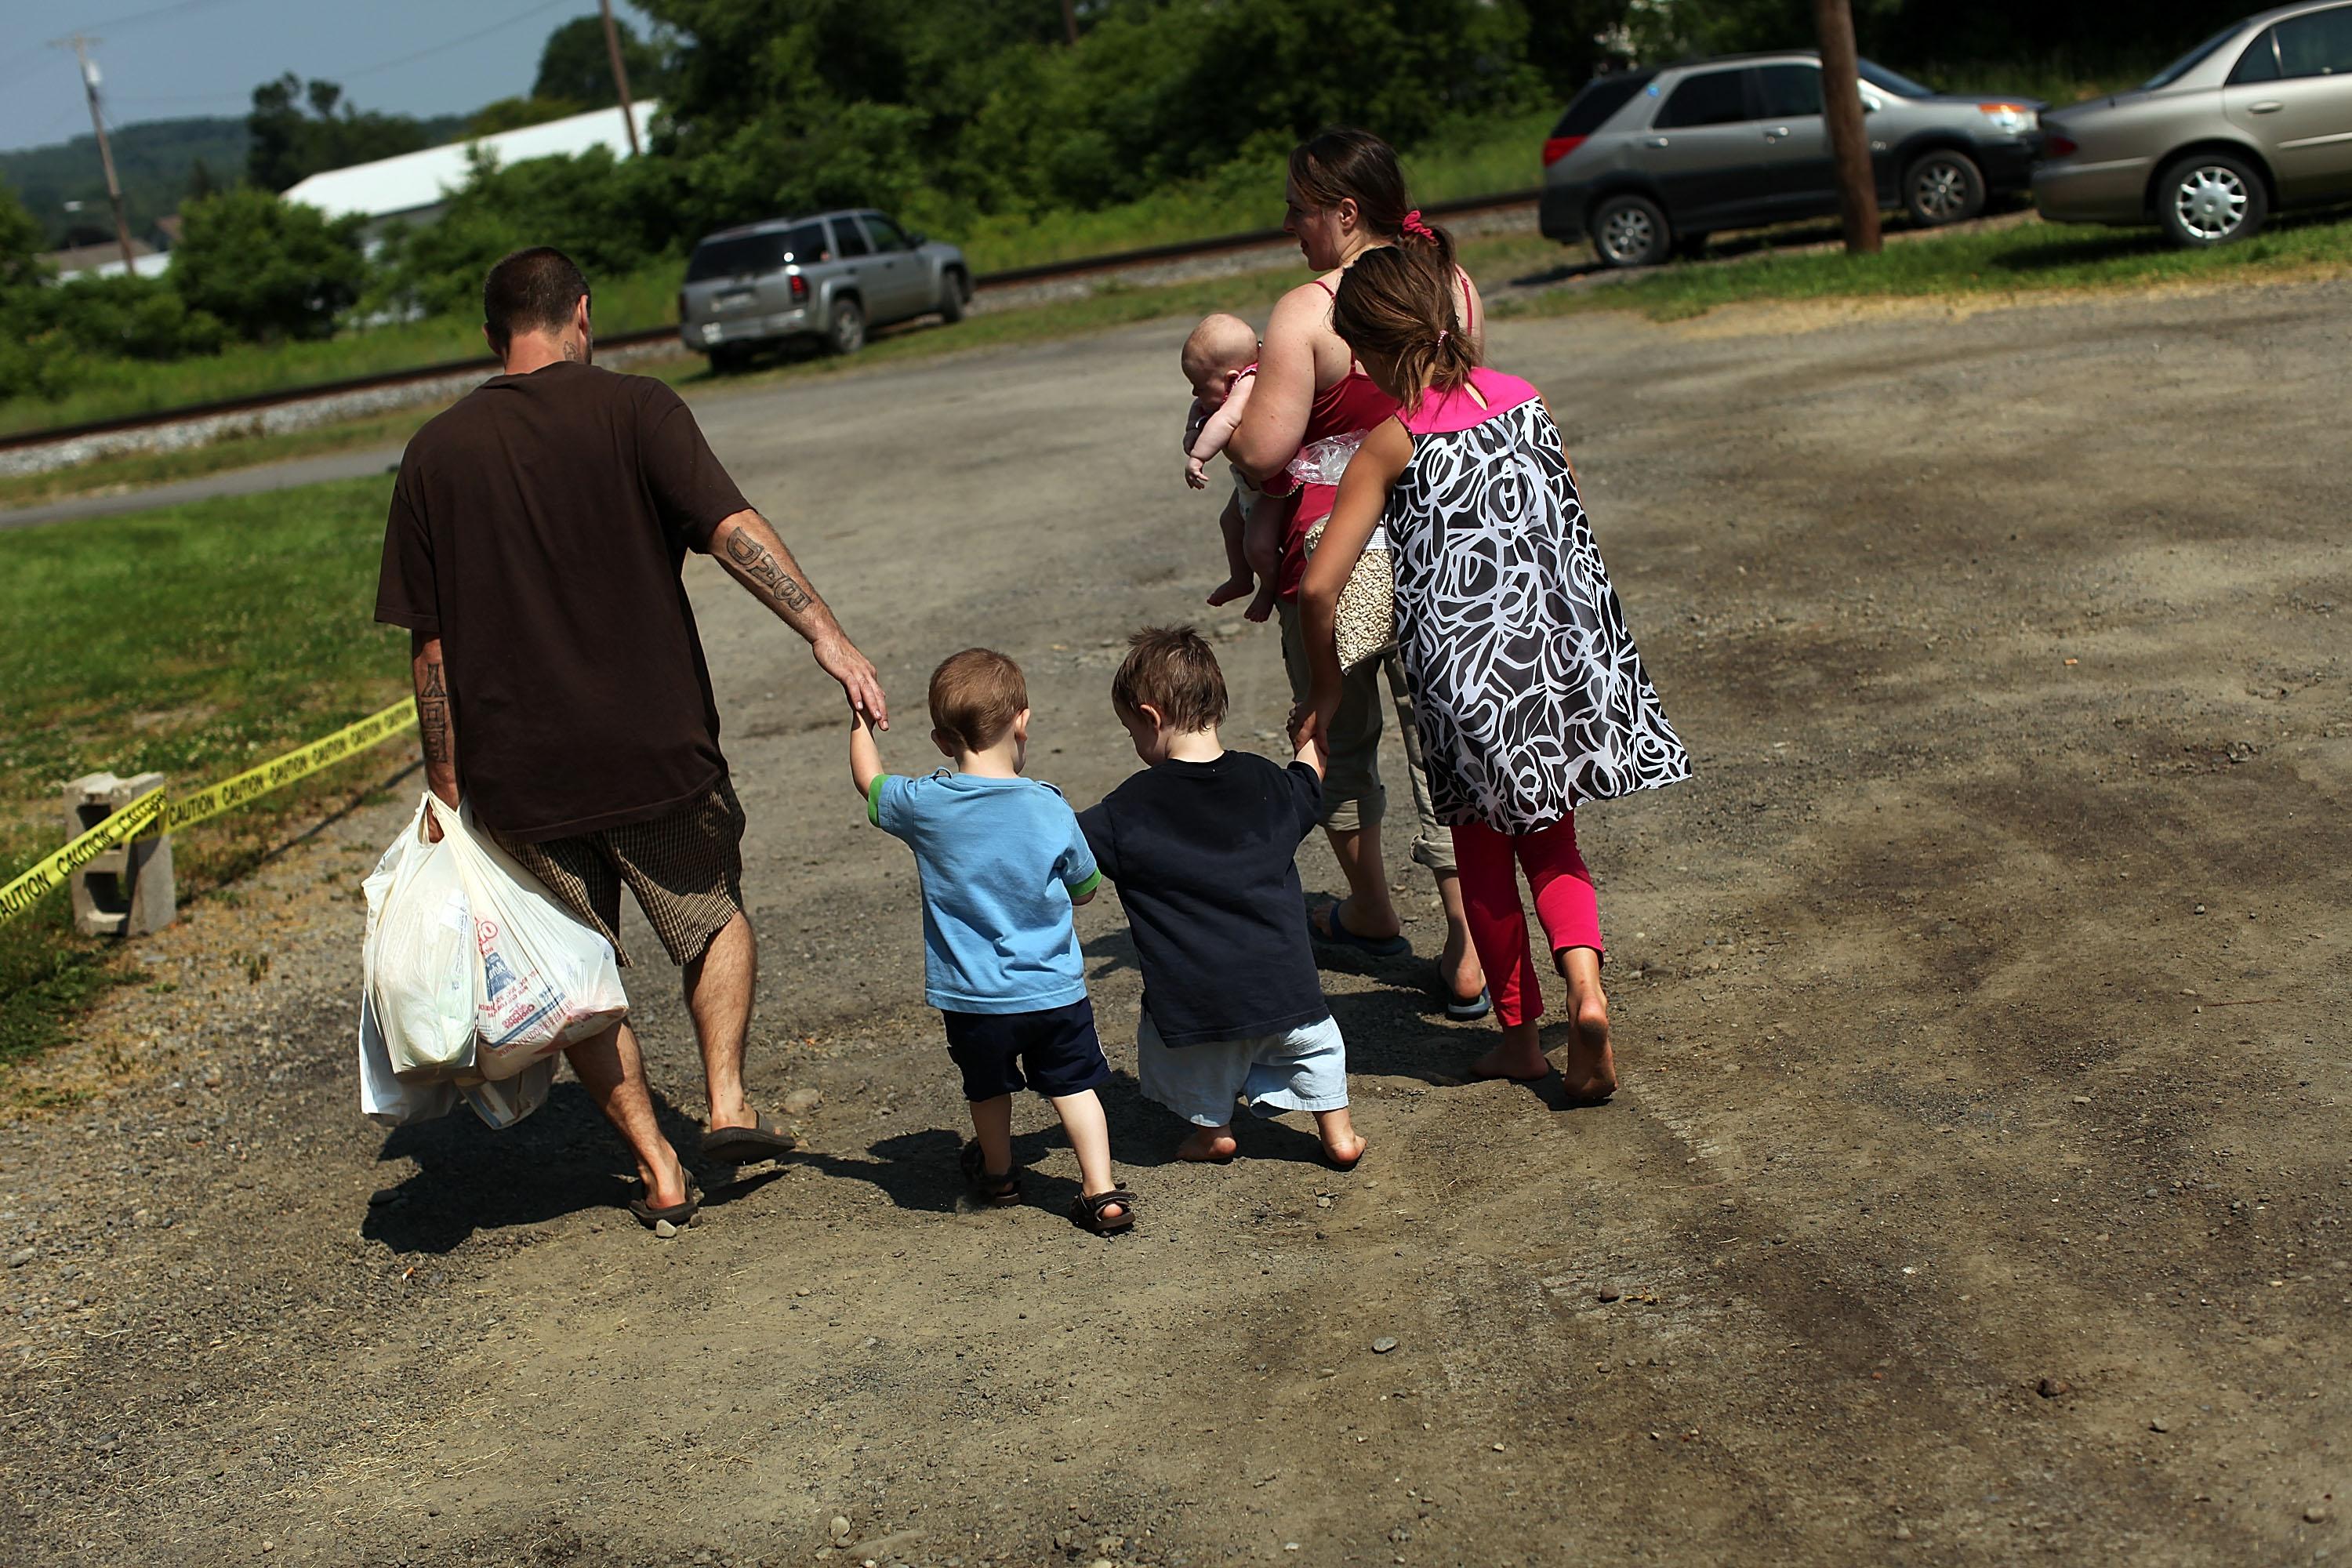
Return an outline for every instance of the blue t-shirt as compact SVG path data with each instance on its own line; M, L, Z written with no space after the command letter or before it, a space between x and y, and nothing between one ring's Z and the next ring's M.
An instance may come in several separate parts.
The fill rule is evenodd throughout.
M1102 878L1070 806L1054 786L1027 779L981 777L941 770L920 779L881 774L868 792L868 819L910 846L917 858L924 906L927 1004L946 1012L992 1014L1029 1012L1067 1005L1087 996L1083 963L1072 916L1073 900L1093 892Z

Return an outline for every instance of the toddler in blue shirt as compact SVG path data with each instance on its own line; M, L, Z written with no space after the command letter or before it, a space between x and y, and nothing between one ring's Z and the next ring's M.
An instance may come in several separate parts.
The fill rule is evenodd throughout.
M1130 1228L1137 1198L1113 1179L1106 1121L1095 1090L1110 1078L1087 996L1072 909L1091 900L1102 878L1071 808L1054 786L1023 778L1030 713L1022 671L1011 658L977 647L953 655L934 670L928 691L934 742L956 765L919 779L885 773L873 732L862 716L853 720L852 775L873 823L908 844L917 857L924 910L927 1003L941 1011L951 1058L961 1069L977 1137L963 1152L963 1172L981 1198L1001 1207L1020 1201L1011 1144L1012 1094L1029 1087L1052 1100L1079 1163L1083 1192L1070 1210L1072 1221L1100 1235Z

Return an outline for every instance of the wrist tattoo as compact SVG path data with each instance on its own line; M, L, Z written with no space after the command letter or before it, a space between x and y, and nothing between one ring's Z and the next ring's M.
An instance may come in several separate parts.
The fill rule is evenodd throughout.
M724 545L729 557L747 579L756 585L770 601L794 614L805 613L816 603L812 594L764 545L740 528L730 535Z

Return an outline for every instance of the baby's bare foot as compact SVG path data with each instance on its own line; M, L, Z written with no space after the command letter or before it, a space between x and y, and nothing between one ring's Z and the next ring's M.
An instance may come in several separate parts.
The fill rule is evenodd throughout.
M1198 1128L1177 1146L1176 1154L1180 1160L1196 1163L1223 1163L1233 1158L1237 1152L1237 1142L1232 1135L1228 1127Z
M1220 605L1249 595L1255 585L1254 579L1246 575L1232 577L1211 593L1206 601L1210 605ZM1262 615L1251 618L1264 619Z
M1269 579L1259 592L1256 597L1244 612L1244 618L1249 621L1262 623L1269 619L1277 602L1276 585Z

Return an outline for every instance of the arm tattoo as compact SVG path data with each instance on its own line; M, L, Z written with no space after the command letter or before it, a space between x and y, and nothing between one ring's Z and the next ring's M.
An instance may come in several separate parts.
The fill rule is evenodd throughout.
M791 572L779 563L772 552L740 526L730 534L724 545L729 556L745 577L761 588L768 598L793 614L804 613L815 605L814 596Z
M423 685L417 706L424 752L429 767L454 766L455 754L449 720L449 705L443 677L443 665L437 660L424 664Z

